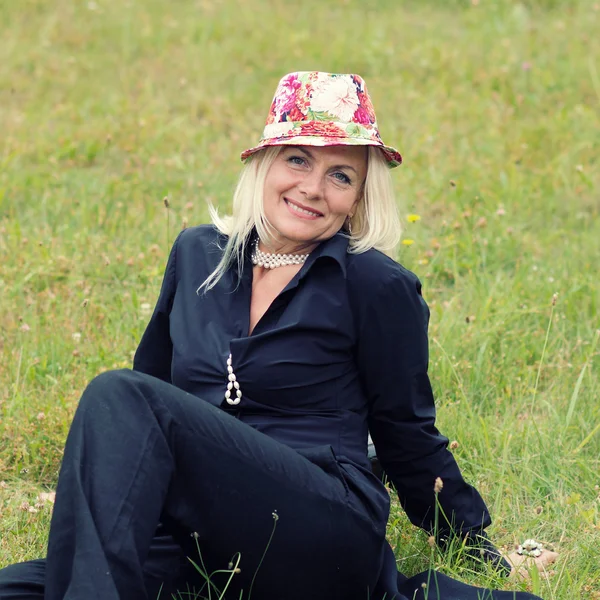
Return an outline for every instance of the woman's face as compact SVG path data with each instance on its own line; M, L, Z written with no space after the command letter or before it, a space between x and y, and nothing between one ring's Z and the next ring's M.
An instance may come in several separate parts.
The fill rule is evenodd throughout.
M286 251L302 250L334 236L342 227L347 217L352 216L360 198L367 171L367 149L363 146L332 146L328 147L284 146L266 175L264 190L264 213L277 234L275 250Z

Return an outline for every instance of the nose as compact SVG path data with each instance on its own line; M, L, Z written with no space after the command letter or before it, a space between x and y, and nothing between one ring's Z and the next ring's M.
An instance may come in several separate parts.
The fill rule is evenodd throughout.
M299 191L308 199L316 199L321 197L323 193L324 178L318 169L311 169L309 172L305 173L298 185Z

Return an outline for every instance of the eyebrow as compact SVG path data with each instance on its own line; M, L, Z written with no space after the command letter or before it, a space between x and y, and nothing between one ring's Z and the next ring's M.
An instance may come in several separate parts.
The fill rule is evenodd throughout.
M358 172L355 168L350 165L345 164L341 164L339 165L335 165L331 168L336 169L345 169L352 170L358 177ZM312 153L305 149L301 147L297 146L296 149L301 152L307 156L314 161L314 157Z

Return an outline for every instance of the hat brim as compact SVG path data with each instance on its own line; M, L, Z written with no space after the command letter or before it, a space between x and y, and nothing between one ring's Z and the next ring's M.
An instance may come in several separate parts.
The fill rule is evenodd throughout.
M394 168L398 166L402 163L402 156L397 150L391 147L366 139L342 137L308 136L296 136L274 139L267 139L262 141L255 147L245 150L241 155L241 160L244 161L257 152L267 147L292 145L297 146L313 146L322 147L343 145L344 146L371 146L380 149L383 154L390 168Z

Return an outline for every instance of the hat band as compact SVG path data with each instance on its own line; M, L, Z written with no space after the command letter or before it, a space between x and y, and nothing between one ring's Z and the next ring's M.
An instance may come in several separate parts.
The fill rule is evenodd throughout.
M363 140L380 145L383 144L378 131L376 124L366 124L348 123L326 120L312 120L310 121L286 121L269 124L265 126L261 140L261 142L269 140L290 138L297 137L312 137L345 138L351 144L353 140Z

